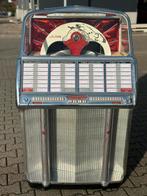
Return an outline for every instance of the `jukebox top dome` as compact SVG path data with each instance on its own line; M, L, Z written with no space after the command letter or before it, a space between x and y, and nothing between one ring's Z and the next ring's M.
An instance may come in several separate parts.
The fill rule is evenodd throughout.
M71 32L77 31L82 35L87 42L93 41L100 44L104 50L105 55L110 56L110 55L117 56L125 56L130 55L132 51L131 44L131 40L129 26L129 22L127 16L121 13L113 11L92 9L92 8L88 9L84 7L76 7L72 7L62 8L58 8L53 11L49 10L37 11L29 13L26 17L24 21L24 26L23 30L24 34L24 37L22 41L22 52L26 55L33 56L48 55L53 54L55 49L52 47L53 51L50 51L50 54L46 52L48 45L50 45L54 42L63 42L63 46L65 40L71 36ZM99 54L100 47L95 47L96 49L95 54L96 56L101 54L101 51ZM58 43L59 47L66 49L66 47L60 46L61 43ZM72 55L71 53L68 53L68 57Z

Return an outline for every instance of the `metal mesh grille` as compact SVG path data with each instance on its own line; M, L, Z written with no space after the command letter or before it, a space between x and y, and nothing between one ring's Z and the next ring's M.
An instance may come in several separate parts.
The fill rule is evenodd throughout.
M62 183L66 182L70 183L75 182L97 182L101 180L102 165L103 155L104 129L105 125L105 113L108 111L104 109L67 109L57 109L56 112L51 114L51 125L50 129L51 133L51 166L52 164L51 171L51 178L53 182L57 181Z

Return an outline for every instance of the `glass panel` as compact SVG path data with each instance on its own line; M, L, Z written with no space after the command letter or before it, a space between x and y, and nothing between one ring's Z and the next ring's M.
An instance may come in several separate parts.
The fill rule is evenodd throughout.
M115 15L110 13L92 13L94 14L86 13L59 13L57 14L39 13L28 18L26 23L25 38L25 46L24 51L26 55L41 56L39 55L52 56L96 56L100 55L115 56L127 56L129 52L129 48L128 25L126 19L119 15Z

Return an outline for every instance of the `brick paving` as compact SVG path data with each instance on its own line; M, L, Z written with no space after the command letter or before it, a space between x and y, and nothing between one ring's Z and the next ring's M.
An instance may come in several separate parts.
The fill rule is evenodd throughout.
M16 37L17 36L15 35L20 36L20 32L22 27L22 24L20 23L17 24L16 22L15 24L15 19L12 18L12 19L14 22L14 23L10 23L8 22L2 23L3 18L2 20L0 17L0 31L1 29L0 33L0 37L4 37L6 36L10 37L8 36L12 37Z
M126 178L122 184L117 184L112 185L105 189L100 186L52 186L47 189L42 189L41 187L31 188L25 179L24 172L24 164L22 144L22 131L20 125L20 116L19 111L16 107L15 102L15 58L11 59L0 59L0 196L18 196L16 195L25 196L80 196L84 195L95 196L147 196L147 89L147 76L145 75L140 77L138 84L139 88L138 95L138 103L133 113L132 128L131 132L129 154L127 172Z

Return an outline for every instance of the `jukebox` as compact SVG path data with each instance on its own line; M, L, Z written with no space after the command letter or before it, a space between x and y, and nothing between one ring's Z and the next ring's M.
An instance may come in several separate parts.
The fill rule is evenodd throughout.
M17 71L16 82L17 104L21 111L21 118L24 134L26 173L27 179L32 183L41 183L44 187L53 184L88 184L97 183L106 186L110 183L122 181L125 174L131 118L131 112L136 102L136 62L133 52L130 23L128 17L123 13L114 11L77 6L72 7L45 9L31 12L27 14L24 20L23 25L20 55L17 61Z

